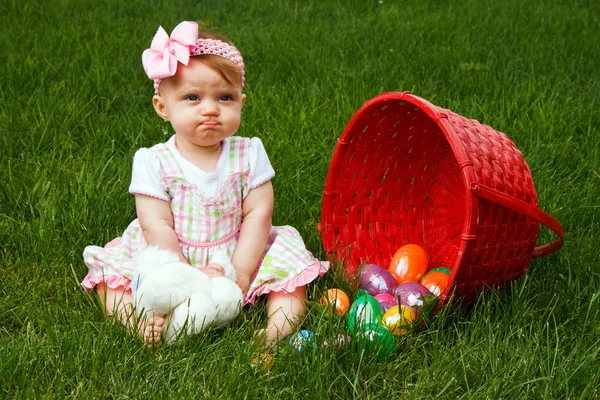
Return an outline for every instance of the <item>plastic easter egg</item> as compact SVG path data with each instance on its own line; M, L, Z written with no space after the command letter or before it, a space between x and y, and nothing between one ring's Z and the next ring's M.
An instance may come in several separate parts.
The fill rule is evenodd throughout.
M427 270L428 262L428 256L423 248L415 244L408 244L399 248L392 258L388 269L396 275L399 283L410 281L418 282L420 280Z
M348 328L351 334L355 333L356 328L373 323L377 324L381 322L383 315L383 309L377 300L373 296L365 295L356 299L350 308L347 319Z
M394 288L399 284L390 271L376 264L365 264L360 271L357 279L358 287L367 291L370 295L374 296L381 293L391 293Z
M443 272L439 271L434 271L425 275L421 280L421 284L427 288L430 292L439 297L446 290L448 283L449 279L449 275Z
M351 343L351 338L349 335L345 334L338 334L335 339L331 341L325 340L322 345L322 348L331 348L335 347L335 348L339 349L345 346L350 343Z
M354 293L352 297L353 297L353 300L355 300L359 297L370 294L364 289L360 289L359 287Z
M381 357L387 357L391 355L396 348L396 341L391 333L383 326L379 324L367 324L357 331L355 338L355 343L359 348L364 349L369 352L372 352Z
M434 268L427 272L427 273L432 272L436 272L438 271L443 272L449 275L451 275L451 271L450 268L441 266L442 267L438 267Z
M374 296L376 300L380 303L384 312L386 311L390 308L395 305L397 305L397 297L391 294L386 293L382 293L375 296Z
M393 294L399 299L401 305L406 305L414 308L417 307L423 307L427 301L429 297L433 297L432 293L424 286L420 283L416 282L404 282L396 287Z
M350 307L350 301L348 296L345 292L340 289L333 288L326 291L321 297L320 302L323 306L327 307L326 313L330 313L334 311L339 315L343 315Z
M273 365L274 360L272 355L267 352L259 353L255 354L251 362L251 367L257 372L269 372Z
M298 351L311 350L315 349L315 336L314 332L307 330L301 330L295 334L290 338L289 343L291 347Z
M383 316L382 323L394 336L402 336L407 334L412 327L414 322L417 318L417 312L411 307L403 305L397 305L390 308Z

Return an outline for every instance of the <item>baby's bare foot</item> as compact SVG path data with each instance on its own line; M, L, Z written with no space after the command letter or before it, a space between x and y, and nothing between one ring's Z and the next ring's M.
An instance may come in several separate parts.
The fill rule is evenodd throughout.
M159 345L162 341L163 325L164 327L165 319L160 316L149 316L140 321L138 328L143 341L148 347L153 347Z

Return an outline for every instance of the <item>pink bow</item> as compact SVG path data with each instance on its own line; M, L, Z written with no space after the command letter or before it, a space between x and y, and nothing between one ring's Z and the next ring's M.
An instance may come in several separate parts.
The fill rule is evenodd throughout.
M169 37L164 29L160 26L152 41L150 48L145 50L142 55L142 61L145 72L150 79L163 79L175 75L177 68L177 63L180 62L184 65L188 64L190 56L190 51L196 44L198 37L198 26L196 22L183 21L173 29L171 36Z

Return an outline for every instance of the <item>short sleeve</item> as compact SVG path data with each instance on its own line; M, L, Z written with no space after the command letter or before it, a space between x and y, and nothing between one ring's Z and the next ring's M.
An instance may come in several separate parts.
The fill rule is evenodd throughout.
M169 198L161 184L162 173L160 163L157 156L149 150L145 148L141 148L135 153L132 170L132 176L131 183L129 187L129 193L146 195L152 197L162 200L169 201Z
M255 188L269 181L275 176L275 172L272 167L265 149L260 138L252 138L250 141L249 151L250 173L251 178L250 189Z

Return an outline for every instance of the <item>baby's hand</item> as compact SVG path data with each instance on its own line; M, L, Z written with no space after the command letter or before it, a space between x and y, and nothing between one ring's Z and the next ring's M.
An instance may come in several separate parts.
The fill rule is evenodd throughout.
M225 273L225 272L224 268L220 265L215 263L209 263L203 270L203 272L209 276L210 278L219 277L223 277Z

